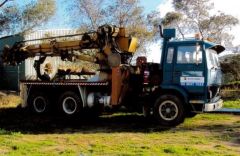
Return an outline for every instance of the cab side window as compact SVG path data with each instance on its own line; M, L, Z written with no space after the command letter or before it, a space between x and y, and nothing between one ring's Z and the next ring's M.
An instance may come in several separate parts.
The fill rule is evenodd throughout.
M180 46L178 47L177 56L177 63L180 64L193 64L198 63L196 64L202 63L202 50L201 52L200 47L194 46Z
M173 47L169 47L168 49L167 58L167 63L170 63L168 64L172 63L173 59L174 52L174 48Z

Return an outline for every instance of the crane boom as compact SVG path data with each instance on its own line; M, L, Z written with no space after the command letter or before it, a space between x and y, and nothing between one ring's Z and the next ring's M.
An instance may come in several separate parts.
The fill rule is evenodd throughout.
M133 53L136 51L137 39L133 37L130 37L125 34L125 28L119 28L115 26L107 25L103 25L98 28L97 31L84 33L82 34L70 35L54 37L39 39L31 40L27 40L18 42L11 47L5 46L2 57L4 62L13 65L19 64L27 58L32 57L39 55L43 57L48 56L61 56L62 60L66 59L68 60L79 54L74 54L74 51L80 51L84 49L98 49L102 53L108 56L114 53L118 53L119 54L127 52L129 53ZM42 43L29 45L25 44L32 41L42 41ZM77 36L81 36L81 39L73 39ZM66 40L58 40L62 38L69 38ZM86 59L87 61L90 59ZM79 57L84 58L85 57Z

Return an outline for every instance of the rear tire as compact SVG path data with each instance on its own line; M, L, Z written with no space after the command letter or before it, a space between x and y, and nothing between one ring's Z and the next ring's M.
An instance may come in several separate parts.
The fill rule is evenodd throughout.
M39 92L40 93L32 93L29 98L28 101L28 105L29 105L32 112L39 114L44 114L48 112L49 110L49 100L47 96L43 93Z
M60 107L60 111L64 114L68 116L74 116L78 114L83 107L81 98L75 93L71 91L66 91L68 92L63 93L60 98L59 101Z
M154 108L154 116L158 122L162 125L169 126L175 126L183 122L185 117L183 104L180 99L177 96L173 95L162 95L156 100L153 110Z

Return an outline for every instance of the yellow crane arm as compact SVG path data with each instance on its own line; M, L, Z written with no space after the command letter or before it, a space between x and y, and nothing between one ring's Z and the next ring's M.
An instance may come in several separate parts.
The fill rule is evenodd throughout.
M74 37L79 36L79 34L75 35L70 35L48 38L32 40L24 41L17 43L11 47L5 47L3 53L3 62L14 65L23 61L29 57L33 57L40 54L42 56L61 56L63 59L65 55L67 59L70 54L72 56L74 50L80 51L83 49L97 49L101 52L108 56L114 52L121 53L127 52L132 53L136 52L137 44L137 39L132 37L126 36L124 28L119 28L115 26L103 25L98 28L96 32L84 33L81 39L74 39ZM38 44L27 45L27 43L31 41L40 41L40 43ZM63 37L70 39L64 40L58 40ZM51 40L47 42L46 40ZM82 56L78 58L83 58Z

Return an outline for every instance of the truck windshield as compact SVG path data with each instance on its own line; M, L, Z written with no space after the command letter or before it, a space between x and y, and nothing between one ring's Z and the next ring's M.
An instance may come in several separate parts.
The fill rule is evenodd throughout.
M178 48L177 63L182 64L187 64L202 63L202 51L200 50L200 46L198 50L197 49L196 45L192 46L179 46Z
M218 56L216 51L211 49L206 49L207 63L209 68L218 67L220 66L219 59L218 61Z

